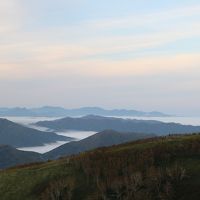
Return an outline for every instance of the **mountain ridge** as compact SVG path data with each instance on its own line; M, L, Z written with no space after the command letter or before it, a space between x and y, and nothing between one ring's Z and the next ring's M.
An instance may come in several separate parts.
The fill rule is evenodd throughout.
M84 107L71 109L67 109L62 107L50 106L42 106L44 107L34 108L17 107L13 108L0 108L0 116L23 116L44 117L54 117L75 116L80 116L93 114L93 115L114 116L128 116L147 117L166 117L171 115L156 111L147 112L129 109L106 109L99 107Z
M119 132L112 130L106 130L101 132L100 132L79 141L73 141L69 143L60 146L44 154L43 154L45 158L50 159L56 159L63 156L75 155L86 151L101 147L106 147L116 145L127 142L133 141L135 140L149 138L157 136L153 134L132 133L127 133Z
M56 133L52 132L45 132L30 128L24 126L5 119L0 118L0 144L5 145L10 145L14 147L25 147L36 146L40 146L46 143L50 143L58 141L68 141L72 140L72 138L58 135Z
M12 167L17 165L21 165L29 163L38 162L44 161L44 160L41 154L33 152L29 152L18 150L8 145L0 145L0 169L2 169Z
M77 118L67 117L50 121L40 121L35 124L35 125L43 127L46 127L57 131L70 130L93 131L101 132L102 131L112 129L110 130L115 130L121 132L128 132L147 133L151 134L153 133L159 135L164 135L180 133L191 133L200 132L200 126L184 125L177 123L165 123L160 121L152 120L125 119L121 118L113 117L108 117L93 115L86 115L88 116L78 117Z

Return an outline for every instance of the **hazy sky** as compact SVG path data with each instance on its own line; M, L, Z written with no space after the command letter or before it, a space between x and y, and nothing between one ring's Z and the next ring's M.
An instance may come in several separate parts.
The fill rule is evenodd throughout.
M0 107L7 106L24 106L33 107L45 105L57 105L69 108L85 106L101 106L107 108L129 108L149 111L157 110L169 113L200 115L200 0L169 0L165 1L155 0L103 0L99 1L85 0L0 0Z

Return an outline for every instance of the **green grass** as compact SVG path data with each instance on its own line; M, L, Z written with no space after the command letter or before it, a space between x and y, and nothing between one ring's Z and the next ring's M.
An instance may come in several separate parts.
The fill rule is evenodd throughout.
M192 135L188 136L177 136L155 139L148 139L111 147L98 149L84 153L69 159L65 159L27 166L19 167L6 170L0 172L0 200L39 200L44 191L49 187L50 183L53 183L57 181L64 180L66 185L71 184L73 196L72 199L77 200L98 199L99 191L96 181L96 177L100 177L102 181L106 181L111 180L111 186L117 180L121 180L122 176L120 175L126 168L130 168L128 172L134 173L140 171L143 173L153 167L156 169L161 168L169 168L177 163L186 170L187 177L175 188L175 195L177 200L185 200L187 199L198 200L200 195L200 135Z
M37 199L37 196L34 196L34 193L37 194L37 192L41 190L44 185L50 181L55 178L61 176L68 176L71 172L71 170L69 166L68 168L64 162L49 162L51 163L47 163L31 167L15 169L8 170L1 173L0 176L0 195L3 199L7 200Z

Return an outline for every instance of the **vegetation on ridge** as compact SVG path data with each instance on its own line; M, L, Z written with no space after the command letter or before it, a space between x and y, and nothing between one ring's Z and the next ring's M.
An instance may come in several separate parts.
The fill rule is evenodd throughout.
M151 139L147 139L107 148L101 148L90 152L82 153L77 156L70 157L55 161L5 170L0 173L0 195L2 200L37 200L35 199L48 200L62 199L69 200L88 200L92 199L103 200L119 200L141 200L145 199L154 200L185 200L191 199L195 200L199 199L200 193L199 189L200 183L200 135L186 135L184 136L173 136Z

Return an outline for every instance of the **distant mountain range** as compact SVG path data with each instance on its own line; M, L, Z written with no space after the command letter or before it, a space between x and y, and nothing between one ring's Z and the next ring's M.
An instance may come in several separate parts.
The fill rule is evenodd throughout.
M151 134L131 133L122 133L111 130L107 130L102 132L101 132L91 136L87 138L80 141L76 141L65 144L51 151L44 154L44 157L48 159L56 159L62 156L66 156L78 154L78 153L94 149L100 147L105 147L119 144L140 139L155 137L155 135Z
M163 135L180 133L189 133L200 132L200 126L183 125L176 123L166 123L158 121L150 120L123 119L119 118L111 117L105 117L99 116L90 115L86 116L77 118L67 117L65 118L52 121L41 121L36 123L37 126L47 127L56 131L71 130L92 131L96 131L98 132L110 129L115 130L121 132L132 132L152 134Z
M72 109L66 109L61 107L57 107L45 106L46 107L36 108L22 108L18 107L14 108L0 108L0 116L23 116L44 117L56 117L77 116L92 115L113 116L128 116L149 117L164 117L169 116L169 115L159 112L154 111L152 112L144 112L135 110L119 109L108 110L98 107L87 107Z
M51 129L60 130L71 129L89 131L97 131L98 133L80 141L72 141L44 154L40 154L36 153L17 150L13 147L39 146L48 143L55 142L59 140L66 141L74 140L71 138L57 135L56 133L50 132L44 132L29 128L23 126L4 119L0 119L0 168L12 167L12 166L35 162L38 162L50 159L55 159L66 156L73 155L100 147L105 147L115 145L140 139L156 137L158 135L165 135L179 133L196 133L200 132L200 126L190 126L173 123L166 123L150 120L138 120L122 119L118 118L89 115L84 117L74 118L69 117L53 121L45 121L36 123L36 125L47 127Z
M11 167L18 165L26 164L27 163L31 163L35 162L44 161L44 160L42 157L42 155L34 152L27 152L18 150L10 146L6 145L0 145L0 169Z
M39 146L43 145L46 143L52 143L58 141L71 141L72 139L73 138L57 135L56 133L50 132L45 132L26 127L23 126L12 122L6 119L1 119L0 117L0 145L10 145L14 147L22 147Z
M79 118L66 118L54 121L38 122L37 125L41 125L60 130L64 130L62 128L84 130L104 130L99 132L94 135L80 141L72 141L44 154L40 154L36 153L19 151L12 147L6 145L0 146L0 168L10 167L15 165L51 159L73 155L100 147L105 147L115 145L140 139L156 137L156 135L166 135L169 133L187 133L200 132L200 127L188 126L172 123L164 123L157 121L120 119L120 118L93 116L91 115ZM59 136L54 133L44 132L39 131L22 126L4 119L0 119L0 144L8 144L16 147L40 145L51 142L61 140L70 140L73 138L68 138L63 136ZM113 128L119 131L110 130L106 130Z

